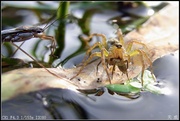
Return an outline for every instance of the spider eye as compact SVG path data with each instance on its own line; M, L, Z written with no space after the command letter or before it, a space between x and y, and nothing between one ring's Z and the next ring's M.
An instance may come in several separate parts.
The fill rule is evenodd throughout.
M115 46L118 48L121 48L123 46L119 44Z

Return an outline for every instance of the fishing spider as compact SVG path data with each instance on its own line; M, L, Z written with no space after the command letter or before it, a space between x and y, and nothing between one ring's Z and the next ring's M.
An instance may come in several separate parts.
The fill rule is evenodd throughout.
M89 56L87 60L85 55L85 57L82 62L83 65L82 66L77 74L70 79L72 79L79 75L81 72L92 58L96 56L101 58L101 60L98 64L97 66L97 70L98 72L98 67L101 62L102 64L102 65L107 74L110 83L111 85L111 80L110 76L108 72L108 65L112 65L112 79L113 77L113 73L115 70L115 66L119 67L117 68L123 73L121 74L126 74L126 75L129 81L128 72L127 72L130 62L131 64L131 58L137 55L141 56L140 57L140 60L142 64L141 82L143 86L143 76L145 68L144 56L147 59L149 64L150 64L151 70L151 74L153 74L152 67L152 63L150 59L146 53L141 49L130 50L132 49L133 42L134 44L138 44L142 46L147 49L147 47L145 44L135 40L129 41L125 47L124 41L122 33L120 29L119 28L117 32L118 38L119 39L113 38L109 39L106 43L106 39L105 35L95 33L90 35L87 40L89 40L94 36L98 36L102 37L102 44L101 42L97 42L91 47L87 50L86 55L88 55ZM99 47L100 51L101 52L95 52L91 54L90 54L92 50L96 48L97 47ZM108 46L108 45L110 45L109 49Z

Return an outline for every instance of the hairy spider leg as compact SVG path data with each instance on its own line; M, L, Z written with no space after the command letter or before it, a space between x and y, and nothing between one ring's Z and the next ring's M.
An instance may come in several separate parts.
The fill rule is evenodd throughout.
M97 36L98 36L102 37L102 41L101 45L100 42L95 43L91 48L88 43L88 47L90 47L86 52L86 54L84 58L82 62L83 64L85 62L87 57L86 56L89 56L92 50L99 46L100 49L102 49L102 47L108 48L107 47L106 39L105 35L96 33L91 34L88 38L87 38L84 40L89 41L92 37ZM97 66L97 70L96 74L97 76L98 68L99 64L100 66L101 61L100 61ZM105 51L107 57L108 54L108 51L106 50L105 49L106 53Z
M128 54L131 50L133 43L141 45L144 47L145 47L146 50L148 50L148 48L144 43L134 40L132 40L128 42L127 45L126 50Z
M87 60L86 61L86 57L84 58L82 64L83 62L83 64L78 73L69 80L71 80L80 74L81 72L88 63L91 59L92 60L93 57L101 57L101 61L99 62L102 62L103 67L106 71L110 84L111 84L111 82L109 74L107 70L107 67L105 65L105 58L108 54L108 51L104 48L100 42L96 42L98 43L95 43L92 47L87 50L86 55L90 55L89 54L92 50L98 46L100 48L101 52L95 52L91 54Z
M101 59L100 61L97 65L96 70L96 76L97 76L99 64L100 65L102 61Z
M105 56L106 54L103 53L107 51L104 47L103 49L102 47L101 56L102 65L107 74L110 84L111 84L111 80L108 72L105 59L106 59Z
M117 33L117 35L119 38L119 40L123 47L124 47L124 42L123 35L121 29L118 29L116 35Z
M129 53L131 57L136 55L139 54L141 55L142 68L142 72L141 76L142 86L143 84L143 76L145 68L145 66L143 56L145 56L147 58L148 62L150 65L151 70L151 74L155 81L155 79L153 75L153 71L152 62L145 52L142 50L138 49L131 52L130 53L133 43L135 43L141 45L147 49L148 50L147 46L145 44L135 40L130 40L132 41L128 42L126 49L127 53ZM124 41L121 29L118 29L117 32L117 34L119 38L119 40L123 47L124 44ZM129 57L128 60L130 60Z
M111 85L110 77L109 74L105 65L105 57L103 53L104 53L103 50L100 52L96 52L92 53L89 57L83 64L78 73L69 80L71 80L80 74L82 70L83 70L90 60L92 60L92 58L98 56L96 57L101 57L102 64L104 68L105 69L108 76L108 78Z
M92 50L96 48L97 47L99 47L101 49L103 45L99 42L96 42L95 44L86 51L86 54L83 60L82 61L83 64L87 59L87 56L89 56Z
M134 56L139 54L141 58L139 59L141 59L142 67L141 79L142 87L143 85L143 76L145 68L144 56L145 58L146 56L146 60L147 58L149 65L150 63L152 77L154 78L155 81L155 79L153 75L152 64L152 63L150 59L147 55L143 50L138 49L136 50L131 51L133 52L129 52L130 57Z
M127 50L128 54L129 53L132 47L132 44L135 43L143 46L143 48L144 46L147 51L148 49L148 48L145 44L135 40L133 40L129 42L126 50ZM146 53L142 50L142 51L148 60L150 65L151 71L152 76L153 74L153 72L152 61L151 60ZM154 76L153 75L154 80L155 80Z

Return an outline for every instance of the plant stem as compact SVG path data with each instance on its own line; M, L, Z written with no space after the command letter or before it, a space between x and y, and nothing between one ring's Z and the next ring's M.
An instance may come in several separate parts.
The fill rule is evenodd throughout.
M54 56L60 58L61 56L61 54L64 48L65 44L65 31L66 23L64 18L68 15L68 13L70 2L68 1L66 2L60 2L59 7L57 13L57 18L59 21L58 29L56 30L55 31L55 37L57 44L57 48L55 49ZM49 63L51 63L56 59L58 58L50 58Z

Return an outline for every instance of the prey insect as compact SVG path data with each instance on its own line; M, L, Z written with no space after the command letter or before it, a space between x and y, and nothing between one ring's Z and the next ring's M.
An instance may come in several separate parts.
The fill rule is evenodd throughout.
M47 69L40 63L26 52L18 46L12 42L24 42L32 38L36 38L47 39L52 41L52 46L55 47L55 40L53 36L50 36L46 35L43 33L45 29L43 29L39 27L35 27L21 26L23 27L19 27L14 29L9 30L5 30L1 31L2 39L2 43L6 42L10 42L18 49L19 49L27 55L39 65L44 68L44 69L50 73L55 76L58 76ZM53 48L51 51L51 54L53 54L54 50ZM23 43L20 45L21 46Z
M49 27L55 22L59 19L57 19L52 22L53 23L48 24L43 28L42 28L35 26L22 26L12 29L7 30L3 30L1 31L2 41L1 39L2 44L6 42L10 42L11 43L17 48L15 52L14 53L19 49L20 50L28 56L33 60L40 66L44 68L46 70L53 75L57 77L59 77L59 76L55 74L50 71L44 66L35 59L30 55L22 49L21 48L22 44L26 41L32 38L39 38L43 40L50 40L52 42L51 45L50 49L51 51L51 56L53 56L55 50L56 44L55 38L52 36L51 36L44 34L44 31ZM20 46L17 46L17 45L13 43L16 42L22 42ZM63 3L65 2L61 2L59 6L58 10L62 4ZM47 20L53 19L51 18Z
M98 63L97 68L97 73L98 71L98 67L102 62L102 65L104 69L105 70L110 84L111 84L111 78L108 70L110 65L111 67L112 65L112 70L111 74L113 79L113 74L115 70L116 65L120 71L124 74L126 74L128 81L129 79L128 72L129 64L133 63L132 62L132 58L138 55L140 56L140 62L142 67L141 82L143 86L143 76L145 69L145 60L147 60L147 63L150 65L151 69L151 74L153 74L152 66L152 62L146 53L143 49L137 49L133 50L132 47L133 44L137 44L142 46L147 49L148 49L146 45L144 43L134 40L129 41L126 45L124 42L124 41L122 33L120 29L119 28L117 32L118 38L119 39L113 38L112 38L107 41L105 35L95 33L90 35L87 40L91 39L94 36L98 36L102 37L102 42L98 42L96 43L91 47L87 50L86 55L84 58L82 62L82 66L76 75L71 78L72 79L79 75L81 72L93 57L100 57L101 61ZM96 48L97 46L100 50L100 52L95 52L91 54L90 54L92 50ZM89 56L88 59L86 56Z
M5 42L12 42L10 43L17 42L24 42L32 38L37 38L50 40L52 41L51 56L54 53L55 41L54 37L52 36L45 35L44 32L45 29L49 27L48 26L43 28L32 26L20 26L22 27L18 27L14 29L4 30L1 31L2 39L3 44Z
M43 28L42 28L35 26L21 26L13 29L3 30L1 31L2 41L1 40L2 44L5 42L12 42L10 43L17 42L23 42L19 47L18 50L21 47L24 42L28 40L32 38L39 38L43 40L50 40L52 43L50 47L51 51L51 55L53 55L56 47L55 42L56 42L54 37L53 36L49 36L44 34L44 31L52 25L59 19L61 18L58 18L48 25L48 24ZM44 22L48 21L50 22L55 16L56 18L56 12L52 17L45 21ZM64 4L64 2L60 2L60 4L58 8L59 11L60 7ZM15 53L17 51L16 49ZM37 23L36 25L38 25Z

